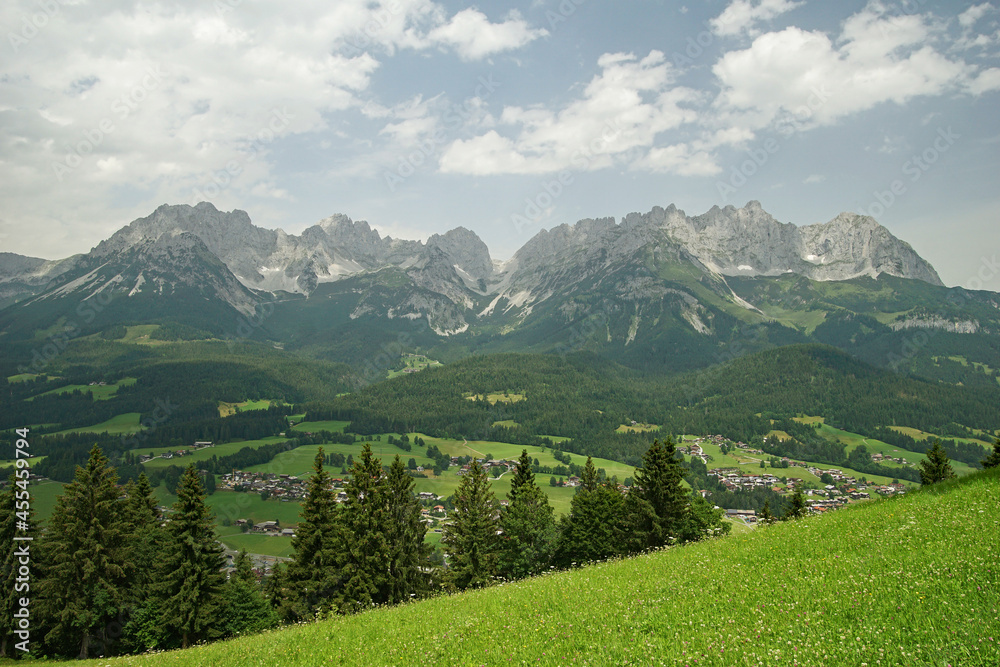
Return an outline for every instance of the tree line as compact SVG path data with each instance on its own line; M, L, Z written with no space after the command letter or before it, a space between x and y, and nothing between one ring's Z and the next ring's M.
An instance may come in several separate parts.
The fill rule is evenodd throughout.
M474 460L453 498L443 537L443 562L425 541L427 530L409 473L398 455L384 468L366 443L352 466L344 503L335 500L322 449L317 453L293 543L294 557L261 583L244 553L236 558L227 579L222 546L218 544L200 473L190 464L177 482L177 503L162 516L145 474L121 487L115 469L96 445L64 491L43 531L34 526L33 577L32 654L83 658L189 646L195 642L233 636L334 613L353 613L379 605L395 604L452 590L476 588L604 558L629 555L726 533L720 512L680 483L686 473L670 440L650 446L628 494L615 480L602 480L589 458L569 515L556 522L549 500L536 483L527 452L522 452L505 506L496 501L482 466ZM5 562L11 558L16 511L15 487L0 492L0 535ZM12 649L12 601L3 603L2 651ZM9 598L14 592L12 585L1 592Z

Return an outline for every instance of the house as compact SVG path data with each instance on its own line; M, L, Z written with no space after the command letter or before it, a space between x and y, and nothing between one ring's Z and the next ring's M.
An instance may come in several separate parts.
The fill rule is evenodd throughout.
M280 530L279 522L275 520L271 520L255 524L253 529L257 532L276 533Z

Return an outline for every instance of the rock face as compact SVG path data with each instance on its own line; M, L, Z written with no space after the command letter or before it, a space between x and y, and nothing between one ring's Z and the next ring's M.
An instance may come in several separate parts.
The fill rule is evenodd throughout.
M13 300L23 295L29 295L36 292L54 279L73 268L80 255L75 256L62 260L53 261L5 252L0 252L0 307L8 300Z
M56 262L0 253L0 294L40 294L38 298L66 293L67 285L90 290L122 290L129 295L191 289L207 298L220 300L242 313L251 313L256 305L280 292L310 295L323 284L383 272L394 294L375 301L362 295L351 317L424 318L441 336L459 333L487 317L511 313L522 322L536 306L556 295L560 314L568 318L584 306L573 300L583 293L604 290L622 304L634 304L636 328L645 304L656 302L658 308L676 311L701 335L710 331L692 295L664 286L654 267L671 266L715 282L720 294L747 309L755 307L740 300L724 282L727 276L774 276L790 272L823 282L884 274L942 284L932 266L870 217L844 213L826 223L800 227L777 221L753 200L742 208L714 208L694 218L673 206L625 216L619 223L614 218L588 219L537 233L504 265L494 263L484 242L464 226L428 238L427 243L383 237L366 222L334 214L296 235L255 226L245 211L221 212L211 204L161 206L149 216L135 220L84 255Z
M336 281L344 277L391 267L424 272L429 264L445 262L458 274L449 279L473 289L485 287L479 284L493 275L493 266L487 247L473 232L460 227L443 235L433 235L427 243L383 237L363 221L354 221L343 215L331 216L306 229L298 236L254 226L245 211L220 212L210 203L203 202L195 206L161 206L150 216L136 220L96 247L92 253L100 256L119 251L147 239L154 239L168 233L185 232L199 237L208 249L224 263L243 284L253 289L310 294L319 284ZM430 289L441 281L431 280Z
M702 215L690 218L675 210L656 209L642 217L646 223L661 227L674 240L709 269L725 275L777 275L783 273L795 273L819 281L845 280L862 276L876 277L881 274L917 279L937 285L942 284L933 267L872 218L844 212L829 222L800 227L790 223L779 223L754 200L741 209L728 206L722 209L714 207Z
M517 252L497 280L497 292L511 304L522 307L542 300L571 284L587 282L624 265L642 265L644 253L671 257L675 263L692 263L705 272L725 276L774 276L790 272L819 281L835 281L883 274L921 280L936 285L943 284L932 266L870 217L842 213L830 222L802 227L777 221L756 202L751 200L743 209L714 207L702 215L690 217L672 205L665 209L658 207L645 214L631 213L617 225L614 219L585 220L538 233Z

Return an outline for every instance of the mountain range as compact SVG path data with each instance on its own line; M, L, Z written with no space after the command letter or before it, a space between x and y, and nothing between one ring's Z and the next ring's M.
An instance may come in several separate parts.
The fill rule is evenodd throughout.
M357 365L417 350L452 359L474 353L511 350L564 353L588 350L637 368L691 370L751 351L797 342L827 342L874 363L951 381L993 381L1000 364L1000 294L945 287L931 265L872 218L844 212L826 223L801 226L776 220L754 200L741 208L717 207L694 217L672 206L615 218L588 219L537 233L504 263L492 259L484 242L463 226L421 242L384 237L365 222L334 214L296 235L255 226L246 211L219 211L211 204L161 206L149 216L135 220L85 254L52 261L0 252L0 340L29 341L55 326L74 326L82 336L126 324L176 322L211 337L256 339L310 355Z

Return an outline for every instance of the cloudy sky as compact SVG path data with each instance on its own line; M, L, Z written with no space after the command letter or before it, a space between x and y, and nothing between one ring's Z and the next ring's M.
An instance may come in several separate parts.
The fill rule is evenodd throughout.
M296 232L335 212L366 220L392 237L420 238L461 225L477 231L497 258L506 259L538 230L588 217L620 216L673 203L691 214L756 199L777 219L802 225L826 221L845 210L871 214L935 265L947 284L976 285L976 272L1000 252L1000 10L989 2L931 1L710 0L687 5L653 0L518 0L471 5L441 0L215 0L143 2L70 0L5 0L0 9L0 249L52 259L87 250L123 225L163 204L211 201L221 209L244 208L258 225ZM1000 291L996 270L985 288Z

